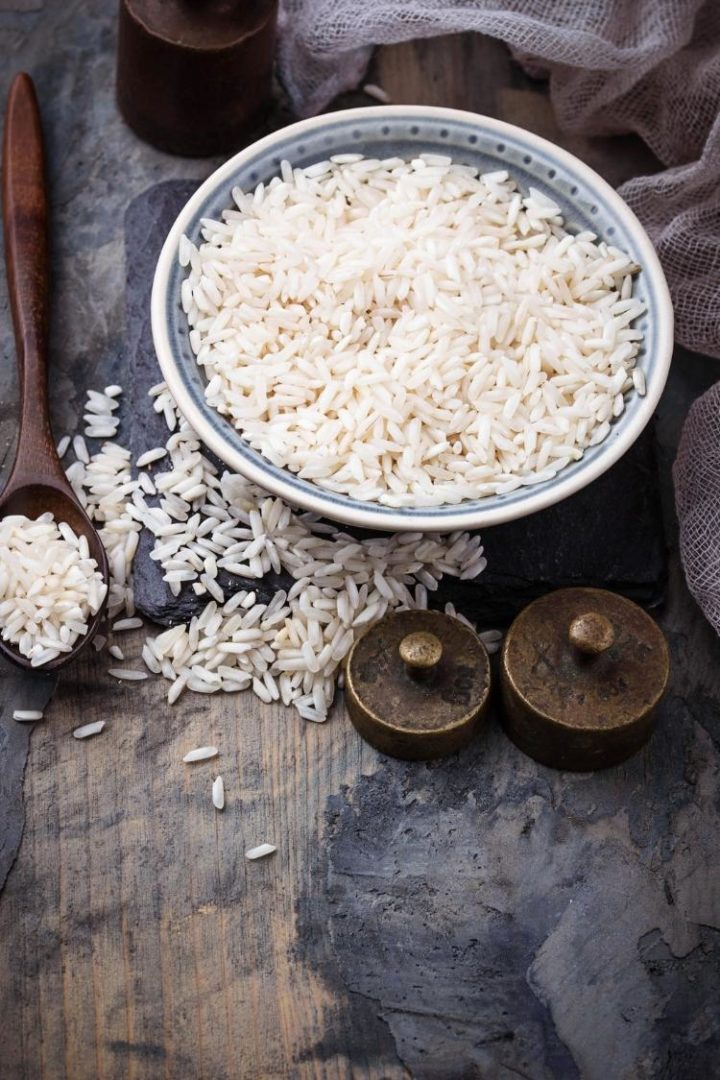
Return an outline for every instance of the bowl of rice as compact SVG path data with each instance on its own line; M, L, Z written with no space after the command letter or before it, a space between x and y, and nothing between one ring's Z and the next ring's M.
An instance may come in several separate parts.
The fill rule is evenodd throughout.
M525 130L475 114L432 107L390 106L343 111L302 121L261 139L218 168L188 201L169 233L157 264L151 301L153 339L163 375L181 412L208 448L233 470L288 502L339 522L380 530L445 532L494 525L547 508L583 488L619 460L649 422L664 387L672 354L673 320L669 291L655 251L637 218L608 184L574 156Z

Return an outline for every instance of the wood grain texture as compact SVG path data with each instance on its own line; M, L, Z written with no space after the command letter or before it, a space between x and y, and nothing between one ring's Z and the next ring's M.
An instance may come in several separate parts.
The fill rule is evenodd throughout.
M99 536L74 494L58 458L51 428L48 385L49 261L48 248L48 206L41 121L34 84L27 74L19 73L12 82L8 98L3 137L2 174L3 218L8 289L15 337L20 393L20 418L15 461L0 496L0 515L23 515L33 519L50 510L56 521L66 521L77 535L85 535L92 556L106 582L109 575L107 557ZM45 666L45 671L56 670L74 659L92 641L105 612L102 604L72 652L59 655ZM0 639L0 651L12 662L30 671L33 663L11 644Z
M499 95L502 88L510 86L517 80L525 84L524 76L512 65L509 52L499 44L471 32L436 39L421 39L379 49L374 59L373 78L390 96L394 104L418 104L437 105L467 110L504 119Z
M14 79L8 96L3 136L2 191L5 254L11 309L17 347L19 370L29 381L24 402L25 409L34 405L46 406L47 397L47 374L46 370L49 299L48 212L42 130L36 92L28 74L20 73ZM46 407L40 417L49 429ZM28 358L34 370L28 371Z
M656 737L629 766L578 780L524 760L494 725L466 756L429 767L386 762L361 742L338 704L326 726L314 726L250 696L185 697L171 710L160 681L118 686L94 654L64 676L44 722L34 729L25 779L25 838L0 900L0 1077L4 1080L281 1080L402 1080L436 1080L637 1076L679 1080L710 1076L719 1051L716 1011L720 894L717 846L720 757L720 647L685 591L674 554L672 601L664 617L676 664L668 707ZM375 75L396 99L470 107L552 132L541 88L531 88L496 43L466 36L381 50ZM106 146L92 153L103 124L122 163L125 200L165 175L188 176L187 163L164 159L129 139L116 122L110 101L113 3L103 1L89 30L81 6L49 5L20 49L40 48L42 26L52 41L83 40L94 109L80 143L93 161L87 175L95 206L84 207L60 168L59 187L72 209L61 221L61 244L79 211L86 230L100 200L117 198ZM113 297L122 291L121 224L103 217L90 252L67 253L58 275L67 302L84 317L86 270L107 306L84 320L98 357L76 370L72 325L66 326L55 407L63 418L88 382L123 381L116 355L123 315ZM713 366L684 355L659 413L667 507L670 467L680 420L690 399L715 377ZM181 763L187 748L209 742L219 745L220 758L190 767ZM71 739L73 726L106 719L106 731L85 743ZM80 112L83 94L57 74L60 101ZM267 839L279 845L276 856L247 863L245 849ZM225 779L227 806L220 814L211 805L211 782L218 771ZM122 640L130 664L139 653L140 634ZM74 150L72 169L86 176Z
M0 903L0 939L14 939L10 981L4 980L2 1009L15 1017L20 1038L4 1040L0 1074L4 1077L222 1077L279 1077L333 1026L332 1016L341 1006L312 970L294 962L295 908L317 861L326 795L353 781L362 769L364 747L339 709L327 726L304 725L281 707L266 707L247 695L208 699L185 698L169 710L160 681L124 688L102 673L106 662L93 658L62 683L44 722L35 729L25 789L26 829L21 856ZM296 1075L395 1077L405 1073L391 1055L376 1066L374 1042L369 1041L364 1061L328 1060L319 1071L311 1060L297 1065ZM187 749L210 742L220 748L219 758L190 766L181 762ZM105 732L83 743L71 738L74 725L105 718ZM244 851L266 840L278 845L278 854L256 863L245 860ZM226 808L218 813L211 804L211 781L219 773L225 778Z

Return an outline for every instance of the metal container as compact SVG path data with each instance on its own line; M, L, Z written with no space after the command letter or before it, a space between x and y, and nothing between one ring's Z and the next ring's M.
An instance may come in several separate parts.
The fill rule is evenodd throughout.
M389 614L373 625L354 643L345 663L345 699L352 722L363 738L383 753L407 760L427 760L448 755L466 745L477 732L487 712L491 681L489 659L484 645L473 630L456 618L434 611L406 611Z
M669 675L669 650L663 633L651 617L633 602L609 591L587 588L571 588L554 591L529 604L514 621L503 644L500 675L505 730L520 749L541 763L565 770L588 771L619 763L638 751L652 734L655 709L666 688Z
M277 16L277 0L120 0L118 37L117 100L124 119L141 138L164 151L185 156L207 156L239 149L254 132L271 105L271 84Z

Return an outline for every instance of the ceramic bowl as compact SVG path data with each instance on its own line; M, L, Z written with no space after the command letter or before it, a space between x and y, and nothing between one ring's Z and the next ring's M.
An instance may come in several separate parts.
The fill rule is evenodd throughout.
M341 111L301 121L265 137L232 157L203 183L183 208L167 237L156 268L151 305L153 338L162 372L180 410L209 449L235 471L288 502L340 522L380 530L454 531L494 525L542 510L579 491L612 466L635 441L652 416L666 381L673 345L673 316L668 288L654 248L635 215L605 181L581 161L551 143L518 127L468 112L422 106L388 106ZM416 156L422 152L440 152L485 171L507 168L525 191L530 184L548 194L561 207L569 232L589 229L632 255L641 268L633 293L643 299L648 310L635 324L645 336L637 362L646 375L647 395L630 394L623 414L614 422L607 438L546 482L504 494L430 508L393 508L329 492L271 463L248 445L231 423L205 403L205 376L190 348L187 322L179 302L184 271L178 264L178 245L183 232L198 243L202 217L218 218L231 204L231 188L236 185L246 190L277 175L282 158L301 168L336 153L360 152L368 156Z

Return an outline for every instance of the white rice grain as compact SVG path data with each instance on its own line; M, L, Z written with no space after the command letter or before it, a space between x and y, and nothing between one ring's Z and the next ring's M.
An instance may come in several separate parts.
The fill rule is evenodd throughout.
M255 860L263 858L276 852L278 847L268 843L263 843L255 847L246 851L245 855L247 860Z
M81 726L73 730L72 734L75 739L84 739L100 733L104 728L106 722L102 720L90 723Z
M216 757L219 752L218 748L214 746L203 746L190 751L183 757L183 762L190 763L206 760Z
M392 100L391 96L382 88L376 84L372 83L367 83L363 85L363 92L368 96L375 99L382 104L390 104Z
M84 464L88 464L90 459L87 447L84 438L80 435L75 435L72 441L73 445L73 449L77 459Z
M166 456L167 452L166 448L162 447L158 447L144 453L137 459L136 464L138 468L143 468L157 461Z
M124 681L142 681L148 678L147 672L132 669L116 668L110 668L107 673L112 677Z
M137 617L125 618L117 620L112 626L114 632L124 631L141 628L143 624L142 618Z

